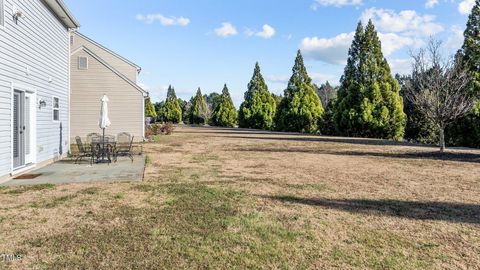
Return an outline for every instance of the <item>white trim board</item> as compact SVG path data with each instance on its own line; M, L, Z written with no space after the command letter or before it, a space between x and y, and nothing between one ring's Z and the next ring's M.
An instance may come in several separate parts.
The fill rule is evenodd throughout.
M26 168L30 168L38 162L37 157L37 91L32 87L22 84L11 82L11 96L10 119L10 130L11 128L10 137L10 175L16 174ZM13 151L13 139L14 133L13 122L14 92L19 91L27 93L33 94L33 98L32 103L34 109L33 114L31 125L34 128L30 131L31 133L31 151L33 151L33 162L30 163L18 168L13 167L14 160Z

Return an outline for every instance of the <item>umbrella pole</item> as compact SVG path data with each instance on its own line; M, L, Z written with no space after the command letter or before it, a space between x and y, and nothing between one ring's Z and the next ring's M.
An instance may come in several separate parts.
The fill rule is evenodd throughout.
M102 162L105 161L105 128L103 128L103 132L102 145Z

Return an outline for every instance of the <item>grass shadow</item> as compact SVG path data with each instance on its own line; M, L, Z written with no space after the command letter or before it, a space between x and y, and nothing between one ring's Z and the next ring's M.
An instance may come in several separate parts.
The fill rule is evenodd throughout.
M265 196L264 198L288 203L301 204L345 211L352 213L395 217L419 220L433 220L460 223L480 224L480 205L476 204L455 203L447 202L422 202L410 201L388 200L349 199L343 199L337 200L318 198L303 198L292 196Z
M262 137L256 136L228 136L228 138L257 140L282 141L314 142L337 143L346 144L363 145L386 146L398 146L421 147L430 147L434 148L435 146L424 145L405 142L394 141L378 139L364 138L331 137L321 136L317 135L301 134L279 133L268 133L265 135L284 135L282 136L266 136ZM226 136L210 136L216 138L226 138ZM251 133L242 133L240 134L247 135ZM252 133L256 135L259 133ZM283 137L285 136L291 136L289 137ZM232 134L231 132L228 134Z
M417 151L403 152L379 152L358 150L354 151L348 150L344 151L340 150L327 150L311 148L273 148L251 147L239 148L233 149L233 151L246 152L259 152L282 153L308 153L312 154L335 155L352 156L389 158L412 159L427 159L441 161L452 161L463 162L480 163L480 154L461 152L448 152L442 153L438 151L427 151L423 152Z

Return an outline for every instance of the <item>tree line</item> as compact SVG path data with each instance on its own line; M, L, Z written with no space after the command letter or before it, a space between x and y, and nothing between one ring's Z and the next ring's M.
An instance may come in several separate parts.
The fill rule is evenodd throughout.
M381 42L372 20L365 26L359 21L348 55L347 63L339 86L334 87L328 82L319 86L315 85L309 77L300 49L297 54L290 79L282 97L270 92L261 72L259 63L255 64L254 72L244 95L244 99L237 112L226 84L221 94L215 93L204 95L199 87L195 96L188 101L176 97L174 87L169 87L166 100L154 105L147 101L146 114L161 121L177 123L204 124L226 127L234 127L346 136L377 138L397 140L405 139L411 141L423 143L438 143L443 151L446 144L458 146L480 147L480 55L480 0L477 1L468 20L464 45L453 58L443 57L441 53L441 43L431 39L429 46L413 56L412 73L407 75L392 75L390 67L382 52Z

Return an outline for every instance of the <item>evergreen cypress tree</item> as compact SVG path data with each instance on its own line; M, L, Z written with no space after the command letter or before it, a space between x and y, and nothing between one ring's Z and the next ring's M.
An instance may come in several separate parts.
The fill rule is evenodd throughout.
M464 32L464 43L460 52L463 59L470 68L473 73L474 71L475 81L475 92L480 98L480 0L476 0L475 4L469 16L466 28Z
M369 22L365 29L359 21L353 43L349 51L349 57L341 81L341 85L336 102L333 116L337 132L342 135L380 138L401 139L404 135L406 116L403 111L403 101L399 94L400 90L399 84L391 74L390 67L381 50L381 44L372 21Z
M472 93L476 96L477 100L475 108L470 113L448 126L446 130L446 137L449 138L448 144L458 146L473 147L480 148L480 0L476 0L475 4L468 19L466 29L464 32L464 43L461 49L457 55L457 60L463 60L470 69L474 78L474 87L472 87Z
M163 116L165 121L168 122L178 123L182 121L182 110L178 99L175 93L175 92L174 88L170 85L167 92L167 96L163 109Z
M359 76L360 58L360 54L363 38L364 40L364 29L362 23L359 21L348 55L347 64L345 68L344 73L340 80L341 84L340 88L337 94L337 99L333 113L333 118L338 134L345 135L352 135L359 134L361 130L354 130L358 127L354 124L358 118L357 111L359 111L359 105L361 102L361 98L360 91L356 90L360 88Z
M296 57L295 64L292 70L293 74L289 81L287 89L284 92L284 96L279 106L276 118L276 129L283 131L308 132L311 133L317 131L318 121L322 116L324 111L311 79L308 74L300 50L299 50Z
M148 117L155 118L157 117L157 113L153 104L152 103L150 98L146 98L145 101L145 116Z
M198 88L197 92L194 98L193 98L190 110L189 117L189 123L192 124L207 124L209 119L208 120L209 111L207 103L204 98L201 92L201 88Z
M271 94L275 101L277 110L278 110L278 106L279 106L283 98L282 95L277 95L273 93Z
M239 126L242 128L267 129L272 129L273 127L274 118L276 111L276 105L274 99L270 93L263 77L261 73L259 65L257 61L253 76L248 85L248 89L244 96L245 96L245 101L241 104L239 112Z
M235 127L237 120L237 116L238 116L236 108L235 108L227 86L226 84L225 84L220 97L220 103L216 107L214 113L214 123L219 126L226 127Z
M165 101L161 101L154 104L156 113L157 113L157 120L161 122L164 122L165 120L164 113L164 109Z

